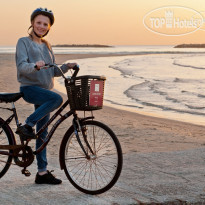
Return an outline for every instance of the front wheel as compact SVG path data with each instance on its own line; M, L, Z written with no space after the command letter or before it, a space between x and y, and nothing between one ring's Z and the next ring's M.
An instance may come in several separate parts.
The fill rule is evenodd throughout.
M122 152L120 144L116 136L112 130L108 127L100 122L94 121L86 121L82 123L85 127L88 144L89 144L93 152L92 154L85 141L82 132L79 132L79 136L84 147L89 156L89 159L87 159L80 146L75 135L73 126L67 131L64 137L62 144L61 150L62 150L60 155L62 166L69 181L79 190L87 194L100 194L110 189L117 181L120 175L122 168Z

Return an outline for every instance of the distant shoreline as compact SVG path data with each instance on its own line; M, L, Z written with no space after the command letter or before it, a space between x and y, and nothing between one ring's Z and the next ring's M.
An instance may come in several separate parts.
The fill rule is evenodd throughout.
M205 44L180 44L175 46L173 47L175 48L205 48Z
M114 47L112 46L107 45L93 44L59 44L51 46L54 47L96 47L94 48L98 47L100 48L103 47Z

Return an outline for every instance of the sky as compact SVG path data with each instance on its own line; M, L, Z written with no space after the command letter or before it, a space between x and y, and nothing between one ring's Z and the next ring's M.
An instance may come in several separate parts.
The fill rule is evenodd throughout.
M39 7L47 8L53 11L55 16L55 22L46 38L52 45L61 44L92 44L115 45L173 45L185 43L204 43L205 29L199 29L191 33L183 35L172 36L168 35L162 35L157 32L153 32L144 25L143 20L146 15L157 8L168 6L168 7L177 6L189 8L199 12L205 11L205 0L120 0L6 0L0 0L0 46L14 46L19 38L28 35L27 30L30 25L30 16L33 10ZM148 20L149 26L151 26L149 18ZM154 17L154 12L149 15L153 15Z

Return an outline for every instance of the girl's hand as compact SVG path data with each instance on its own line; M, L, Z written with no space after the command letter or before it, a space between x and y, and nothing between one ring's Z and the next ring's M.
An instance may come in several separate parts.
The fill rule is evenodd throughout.
M75 63L67 63L67 67L68 65L69 69L72 69L79 64Z
M36 69L39 70L40 70L41 67L45 66L45 62L43 61L37 61L36 64Z

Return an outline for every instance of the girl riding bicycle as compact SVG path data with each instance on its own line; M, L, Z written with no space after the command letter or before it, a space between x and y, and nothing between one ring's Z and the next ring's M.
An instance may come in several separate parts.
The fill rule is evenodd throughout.
M55 64L55 58L50 45L43 37L47 35L54 22L54 16L51 10L41 8L37 8L31 15L31 25L29 28L30 32L28 37L23 37L19 39L16 48L16 55L17 77L20 84L20 90L24 95L23 97L25 101L34 105L35 110L16 131L23 140L36 139L36 149L40 147L42 143L42 139L46 137L48 129L46 129L37 139L33 128L36 124L36 133L49 119L50 113L56 109L62 104L63 100L61 96L51 90L54 85L54 77L61 75L59 70L54 67L46 69L40 69L47 64ZM59 179L55 178L47 168L47 164L46 148L36 156L37 160L38 171L36 175L35 183L40 184L59 184L63 182ZM61 68L64 73L78 65L75 63L62 64Z

